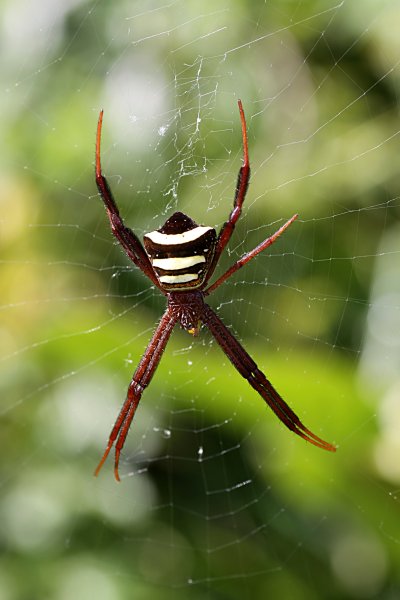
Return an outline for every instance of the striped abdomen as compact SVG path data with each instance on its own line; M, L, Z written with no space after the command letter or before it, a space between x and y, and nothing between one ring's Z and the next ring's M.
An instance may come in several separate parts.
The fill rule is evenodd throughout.
M205 226L199 226L191 219L182 213L177 212L172 215L160 229L146 234L144 238L144 246L160 283L167 290L175 290L200 287L203 282L213 256L216 238L215 229Z

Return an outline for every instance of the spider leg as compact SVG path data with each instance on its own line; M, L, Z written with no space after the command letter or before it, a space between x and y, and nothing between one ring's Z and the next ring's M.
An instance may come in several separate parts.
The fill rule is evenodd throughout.
M141 269L144 274L162 291L149 259L139 239L130 228L126 227L121 217L109 185L104 175L102 174L100 153L103 111L100 111L98 122L96 141L95 166L96 182L100 196L101 196L105 205L113 234L117 239L132 262Z
M234 199L234 205L229 217L228 221L225 222L220 231L216 244L213 260L210 266L207 276L206 281L210 278L224 249L231 237L236 224L241 214L243 204L249 184L250 174L250 164L249 160L246 122L243 108L241 100L238 100L238 104L240 115L242 131L243 149L243 163L239 171Z
M249 262L249 261L275 242L286 229L299 217L295 214L280 228L275 233L255 247L252 251L246 253L209 287L203 292L207 296L217 288L228 278L239 269Z
M207 304L202 315L202 320L209 329L231 362L239 372L262 397L282 422L292 431L307 441L318 447L328 451L335 452L336 447L320 438L303 425L299 418L281 397L264 375L258 368L257 365L223 323L213 310Z
M167 308L157 327L149 344L134 374L128 389L127 396L112 430L110 434L108 443L105 451L94 473L97 477L108 455L115 442L115 450L114 473L116 481L120 481L118 469L120 454L123 447L132 421L143 392L150 382L162 356L164 350L177 320L172 314L169 308Z

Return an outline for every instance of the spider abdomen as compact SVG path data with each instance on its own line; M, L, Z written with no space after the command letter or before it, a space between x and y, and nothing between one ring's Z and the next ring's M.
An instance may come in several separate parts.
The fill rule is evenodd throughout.
M214 253L216 238L216 231L211 227L198 225L185 214L176 211L160 229L146 234L144 238L144 246L159 281L163 288L168 291L200 287L205 278Z

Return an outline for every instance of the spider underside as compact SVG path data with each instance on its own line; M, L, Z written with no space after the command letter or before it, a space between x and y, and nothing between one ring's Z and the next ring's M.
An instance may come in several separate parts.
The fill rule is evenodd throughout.
M204 299L234 273L271 244L294 222L298 215L294 215L272 235L243 256L212 284L208 285L224 249L230 239L241 213L250 178L246 123L242 103L238 100L241 123L243 144L243 163L239 171L233 207L229 217L217 235L214 228L197 225L189 216L176 211L159 230L144 235L144 247L135 233L124 224L108 183L101 170L100 151L103 111L99 114L96 142L96 181L99 192L106 208L112 232L130 259L167 298L167 307L133 376L127 392L127 396L111 432L106 449L95 471L96 477L115 443L114 477L119 481L119 459L132 421L143 392L152 379L174 327L177 323L190 334L197 335L202 322L208 328L231 362L238 371L261 396L278 417L289 429L312 444L335 453L336 447L320 438L303 425L298 417L282 398L238 341Z

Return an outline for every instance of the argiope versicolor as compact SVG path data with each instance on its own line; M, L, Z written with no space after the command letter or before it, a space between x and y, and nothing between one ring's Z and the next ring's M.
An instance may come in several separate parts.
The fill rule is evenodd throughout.
M248 187L250 175L246 122L241 100L238 103L240 114L243 145L243 163L239 171L233 209L217 236L215 228L207 226L199 226L188 216L180 212L175 212L160 229L144 234L144 247L133 231L124 224L108 183L101 170L100 151L103 111L99 115L96 142L96 183L106 208L112 232L132 262L145 274L167 299L167 307L139 364L128 387L127 396L113 428L105 451L94 475L98 474L114 444L115 450L114 472L116 480L120 480L118 468L120 455L142 394L151 381L173 329L177 323L190 334L197 335L202 322L208 328L231 362L238 371L261 396L284 424L299 436L322 449L335 452L337 447L326 442L306 428L295 413L282 398L246 351L204 299L215 290L230 276L273 243L294 222L298 215L294 215L272 235L243 256L212 284L208 284L223 251L230 239L240 215Z

